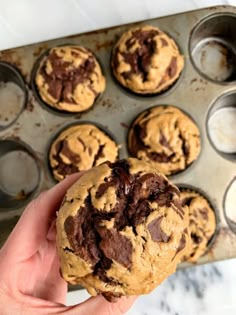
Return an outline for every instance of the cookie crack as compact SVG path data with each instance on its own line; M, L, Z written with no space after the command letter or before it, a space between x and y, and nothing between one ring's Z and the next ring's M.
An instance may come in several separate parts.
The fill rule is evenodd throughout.
M74 253L74 251L68 247L64 247L63 250L66 252Z

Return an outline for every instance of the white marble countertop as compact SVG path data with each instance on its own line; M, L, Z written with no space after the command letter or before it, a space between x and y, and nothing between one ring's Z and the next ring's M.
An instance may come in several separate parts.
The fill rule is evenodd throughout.
M236 259L226 261L188 268L189 269L180 270L170 277L158 287L149 295L139 297L134 305L127 315L236 315L236 307ZM84 290L69 293L67 301L69 305L81 302L89 297L88 293Z
M0 50L24 45L32 43L110 26L192 10L213 5L223 4L236 5L236 0L189 0L185 1L175 0L168 0L160 2L156 0L98 0L94 1L82 0L4 0L0 0ZM236 259L222 262L190 268L185 270L179 271L168 279L149 295L140 297L132 309L127 314L132 315L236 315ZM77 303L88 297L87 292L83 290L69 293L67 300L68 305Z

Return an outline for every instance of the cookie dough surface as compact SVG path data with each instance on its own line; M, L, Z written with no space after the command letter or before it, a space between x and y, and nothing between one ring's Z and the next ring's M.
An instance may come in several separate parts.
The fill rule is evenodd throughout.
M131 155L142 160L151 162L162 172L166 175L169 175L177 173L183 170L196 160L200 152L200 135L198 127L195 124L187 115L175 107L171 106L156 106L141 113L132 124L129 131L128 140L128 147Z
M114 162L118 156L118 146L106 133L92 124L80 124L69 127L60 133L54 141L51 146L49 154L49 162L54 178L59 181L64 179L66 175L69 175L81 171L85 171L106 161Z
M158 93L170 87L178 78L184 66L184 59L173 39L156 27L146 25L147 26L134 27L123 34L115 46L113 51L111 64L114 75L121 85L136 93L143 94L149 94Z
M160 173L150 164L134 159L130 159L111 163L105 163L86 172L68 191L58 213L57 222L57 245L61 263L62 276L68 282L74 284L80 284L86 288L91 295L102 294L107 300L112 301L121 296L137 295L148 293L175 271L177 265L187 252L189 237L187 228L188 224L188 214L181 208L178 188L169 182L167 178Z
M215 232L216 228L216 220L214 211L211 207L206 199L201 195L196 192L192 191L181 191L180 197L182 205L185 210L189 212L189 216L190 226L189 226L191 241L190 240L189 252L185 259L190 262L195 262L206 252L209 242L213 236Z
M35 81L39 94L44 102L55 109L70 112L81 112L90 108L94 103L96 99L105 89L105 79L102 73L101 68L94 54L89 50L80 46L59 46L51 49L47 55L41 61L35 77Z

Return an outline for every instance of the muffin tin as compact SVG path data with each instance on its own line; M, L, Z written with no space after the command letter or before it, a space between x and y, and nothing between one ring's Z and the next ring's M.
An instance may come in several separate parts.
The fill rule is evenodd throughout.
M225 208L225 198L228 188L236 175L235 152L220 152L212 142L208 128L208 120L216 110L229 107L236 108L236 41L234 37L234 32L236 25L236 8L228 6L220 6L195 11L131 24L55 40L0 52L0 81L6 83L13 82L22 92L20 99L20 106L13 107L10 118L5 116L1 121L4 111L4 105L0 113L0 226L1 246L28 202L40 192L54 185L48 165L48 149L52 140L60 129L76 122L91 122L103 127L114 135L117 142L121 145L120 154L121 159L128 156L126 143L128 128L135 117L144 110L156 105L173 105L189 114L197 124L201 133L201 153L197 160L186 170L171 177L172 181L183 188L195 188L205 194L215 209L218 223L216 234L208 251L196 264L236 257L236 224L227 218ZM185 58L185 66L182 74L176 84L169 90L159 95L149 96L139 96L131 93L121 87L112 76L110 66L110 59L112 48L122 33L135 25L143 25L148 24L156 26L171 36L176 42ZM98 58L102 66L107 83L105 92L96 101L93 107L85 113L75 114L60 113L42 104L33 83L35 72L35 66L44 53L52 47L65 44L82 45L92 50ZM188 264L181 264L182 268Z

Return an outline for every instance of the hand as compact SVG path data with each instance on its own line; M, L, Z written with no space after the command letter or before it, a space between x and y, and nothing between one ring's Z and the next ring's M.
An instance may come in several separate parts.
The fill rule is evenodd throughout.
M123 314L130 308L133 303L135 298L122 298L116 303L108 303L102 296L92 297L83 303L68 308L64 305L67 292L67 284L61 277L59 271L60 265L56 250L56 243L55 239L56 233L55 225L56 213L67 190L81 175L75 174L70 176L50 190L42 193L38 198L31 202L25 210L16 226L3 247L0 251L0 315L15 315L22 314L26 315L45 314L92 315L119 315Z

